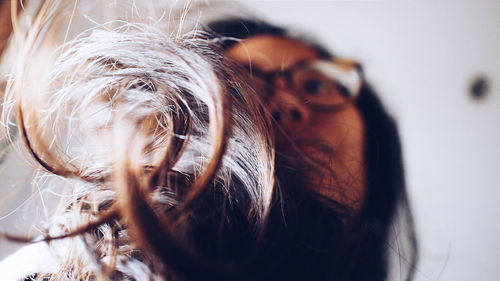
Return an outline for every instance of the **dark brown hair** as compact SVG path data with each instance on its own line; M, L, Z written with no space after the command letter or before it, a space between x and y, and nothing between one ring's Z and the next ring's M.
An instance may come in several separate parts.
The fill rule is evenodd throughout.
M390 269L389 258L391 254L396 255L406 269L407 279L411 279L417 262L417 245L414 230L413 221L406 192L401 147L396 123L387 112L370 84L366 81L362 88L360 95L356 100L356 104L362 116L366 131L364 140L367 178L367 192L361 215L355 217L354 229L345 243L352 243L354 248L343 258L351 261L351 268L347 270L346 280L385 280ZM217 37L224 38L221 42L223 48L228 48L242 40L260 35L270 35L291 38L310 46L320 58L331 58L335 56L325 48L309 38L293 34L286 29L255 18L231 18L215 21L207 25L207 29ZM289 176L279 178L278 182L283 183ZM394 239L392 231L396 231L400 237ZM298 181L292 180L286 187L292 186ZM343 266L331 262L330 267ZM394 244L401 245L401 249L395 249ZM402 224L398 226L396 220L402 220ZM339 276L335 277L339 280L344 280ZM278 163L278 170L282 164Z

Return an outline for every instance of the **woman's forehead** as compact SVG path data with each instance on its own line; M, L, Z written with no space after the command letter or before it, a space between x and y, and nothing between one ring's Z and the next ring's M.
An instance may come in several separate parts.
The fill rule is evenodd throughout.
M280 69L285 69L290 67L301 61L309 59L317 58L318 56L312 48L302 42L294 39L272 35L259 35L244 40L241 42L232 46L227 50L226 54L233 59L244 64L250 64L256 67L263 71L272 71Z

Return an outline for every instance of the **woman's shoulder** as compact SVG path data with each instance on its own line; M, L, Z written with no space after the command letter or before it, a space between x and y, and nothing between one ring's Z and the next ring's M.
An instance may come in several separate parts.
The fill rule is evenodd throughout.
M0 262L0 271L1 279L5 281L15 281L24 280L29 276L41 273L54 273L60 266L62 259L53 253L45 242L40 242L23 247Z

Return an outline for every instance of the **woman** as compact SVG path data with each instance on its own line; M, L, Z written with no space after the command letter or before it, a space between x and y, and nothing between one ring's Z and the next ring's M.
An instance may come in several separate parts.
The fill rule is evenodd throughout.
M50 174L69 179L70 194L57 215L53 217L46 235L39 240L50 242L50 267L41 266L25 274L33 279L68 280L157 280L382 280L386 279L389 229L399 207L408 212L397 129L367 83L363 81L360 66L352 61L335 58L321 47L290 36L285 30L259 21L236 19L209 23L210 36L194 34L172 40L150 27L129 25L113 31L96 31L71 43L54 64L44 87L46 100L33 100L33 86L22 71L7 96L16 101L20 136L35 161ZM12 240L31 240L7 235Z
M413 226L406 196L402 161L398 134L395 123L386 112L369 84L365 81L353 81L351 70L359 71L362 80L361 68L357 63L336 57L318 44L290 35L286 29L255 19L236 18L212 22L208 29L229 39L221 43L227 55L245 66L249 70L255 85L261 84L262 77L267 80L264 89L260 90L266 98L275 121L275 133L277 137L278 157L277 167L283 166L283 161L296 172L307 178L306 186L318 193L324 199L329 199L342 206L353 209L354 232L360 237L350 240L359 246L358 258L352 252L346 257L353 258L354 265L346 280L385 280L388 268L388 245L392 223L398 210L408 225L407 233L410 244L410 251L408 279L410 278L416 261L416 244L413 234ZM340 76L330 77L348 89L339 88L336 96L344 99L317 97L323 94L335 93L324 79L324 70L319 71L325 61L333 62L332 72ZM311 158L313 163L304 167L304 157ZM334 68L343 68L344 72L339 75ZM287 175L279 181L286 181Z

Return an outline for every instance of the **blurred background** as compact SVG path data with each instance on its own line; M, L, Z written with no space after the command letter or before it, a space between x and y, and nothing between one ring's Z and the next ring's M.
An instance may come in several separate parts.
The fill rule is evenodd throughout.
M500 279L500 0L446 0L326 1L243 1L251 8L250 12L279 25L283 25L318 40L336 54L362 61L368 81L372 83L399 124L403 146L408 189L416 224L420 253L420 257L415 279L419 281L436 280L446 281L465 280L487 281ZM18 164L0 170L0 230L22 230L33 221L22 210L36 200L28 189L10 192L24 182L28 185L33 171L17 168L26 165L14 152L8 160ZM16 248L10 244L0 240L0 260ZM41 219L45 216L43 207L32 207Z

